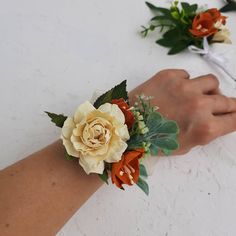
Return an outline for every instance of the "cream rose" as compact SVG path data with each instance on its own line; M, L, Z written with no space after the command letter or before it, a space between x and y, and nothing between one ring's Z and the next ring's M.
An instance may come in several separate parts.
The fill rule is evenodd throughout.
M119 161L127 147L126 141L129 139L129 133L125 122L125 118L123 113L117 105L115 104L106 103L102 105L97 109L88 101L78 107L73 117L68 117L63 125L61 138L68 154L73 156L79 158L79 162L87 174L94 173L102 174L104 169L104 161L110 163Z
M216 42L220 42L228 44L231 44L232 43L230 39L230 32L229 30L225 28L226 29L223 29L214 34L213 38L212 40Z

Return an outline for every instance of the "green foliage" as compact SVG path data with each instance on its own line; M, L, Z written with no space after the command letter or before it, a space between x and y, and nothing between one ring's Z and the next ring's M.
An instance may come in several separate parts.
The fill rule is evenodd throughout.
M108 179L109 177L107 169L105 167L103 174L98 174L98 175L101 179L103 181L107 184L108 184Z
M62 128L64 123L67 118L67 117L62 114L58 114L60 115L53 113L52 113L45 111L46 114L50 117L52 122L58 127Z
M179 132L178 124L174 121L168 120L164 118L161 114L155 111L152 111L148 116L146 120L146 124L149 130L150 131L143 135L139 134L134 134L130 139L128 142L128 149L133 150L133 149L142 148L144 142L150 144L150 151L152 155L157 155L158 151L161 150L164 154L169 154L174 150L178 149L179 146L177 140L177 136Z
M138 182L136 183L139 188L147 195L149 195L149 187L145 180L143 180L143 179L139 177Z
M108 91L102 95L95 101L94 106L96 108L97 108L102 105L102 104L111 102L113 99L117 99L122 98L125 100L128 100L128 95L126 89L126 80L125 80L118 85Z
M150 3L146 1L146 5L152 10L155 15L150 21L151 22L149 27L142 26L143 30L142 29L141 33L145 38L150 31L154 31L155 29L159 28L161 32L165 29L165 32L162 37L155 42L160 45L171 49L168 52L169 55L173 55L178 53L186 49L189 45L193 45L197 46L201 45L198 39L192 36L189 30L192 26L192 22L197 13L198 5L196 4L190 4L186 2L181 2L179 5L178 1L174 1L169 9L165 8L157 7Z
M70 161L78 159L78 158L75 157L68 154L66 150L65 151L65 156L66 160L70 160Z
M147 171L144 165L142 164L139 165L140 169L140 176L144 177L148 177Z
M219 10L222 12L225 12L236 11L236 2L232 0L228 0L227 2L229 2Z

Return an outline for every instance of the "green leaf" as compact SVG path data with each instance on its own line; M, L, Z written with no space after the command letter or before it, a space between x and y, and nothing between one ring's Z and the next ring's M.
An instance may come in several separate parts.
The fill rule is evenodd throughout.
M198 5L196 4L190 5L189 3L185 2L181 2L182 9L184 10L185 14L190 15L196 12L196 11L198 7Z
M150 149L152 157L153 156L157 156L158 154L158 149L159 151L158 147L152 144L151 143ZM162 151L163 151L163 150L162 149Z
M151 143L156 146L163 150L163 149L166 150L174 150L178 149L179 146L177 141L173 138L166 136L168 137L162 138L157 138L152 140Z
M65 156L66 160L70 160L70 161L72 160L79 159L75 157L68 154L66 150L65 151Z
M153 112L151 113L150 113L147 119L147 120L146 124L150 131L149 130L148 135L151 131L152 132L156 133L157 129L161 124L163 120L163 118L161 114L157 112Z
M157 39L156 43L162 46L166 47L170 48L168 47L173 47L175 44L176 43L171 40L168 40L163 38L158 40Z
M139 177L138 182L136 183L141 190L147 195L149 195L149 187L146 181Z
M179 41L179 40L181 37L181 33L180 29L176 27L176 28L169 30L164 34L163 33L163 38L166 39L170 40L174 42Z
M102 105L102 104L111 102L113 99L117 99L122 98L125 100L128 100L128 95L126 89L126 80L125 80L118 85L113 88L102 95L96 100L94 104L95 108L97 108Z
M168 55L173 55L179 53L184 50L189 46L189 43L184 41L182 42L180 42L173 47L169 50Z
M133 135L127 142L128 146L128 150L133 150L139 148L143 148L144 135Z
M169 156L172 152L174 150L162 149L163 154L167 156Z
M108 183L108 179L109 177L108 172L105 168L103 174L98 174L102 181L104 181L107 185Z
M148 6L150 10L161 12L161 13L166 15L170 14L170 10L166 8L158 7L157 7L154 5L148 2L145 2L147 6Z
M176 139L178 134L179 130L177 123L174 121L168 120L163 117L157 112L151 112L148 117L146 124L149 130L149 131L146 135L145 133L143 140L144 140L151 143L150 149L153 155L156 155L159 149L164 150L162 149L170 150L174 150L178 148L178 143Z
M169 121L167 121L160 126L157 130L158 133L162 133L169 134L167 133L171 134L175 134L179 133L179 128L176 122L171 120Z
M198 4L193 4L191 5L192 13L196 13L196 12L198 8Z
M181 2L182 9L183 9L186 14L189 14L191 11L191 7L189 3L185 2Z
M139 168L140 166L140 176L147 177L148 177L147 171L145 166L142 164L140 164Z
M171 21L170 20L166 18L167 17L163 15L159 15L157 16L153 16L155 17L151 18L151 21L167 21L171 23Z
M221 12L225 12L236 11L236 2L232 1L229 1L227 4L220 9Z
M149 143L151 144L150 148L151 154L155 156L157 155L159 150L163 151L165 148L166 152L170 149L170 151L178 149L177 135L179 131L178 124L174 121L168 120L164 118L161 114L155 111L154 111L150 113L149 114L146 120L146 125L149 130L147 134L141 135L138 134L131 136L130 140L127 142L128 146L128 149L131 150L143 147L143 143Z
M58 114L60 115L53 113L52 113L45 111L46 114L50 117L52 122L57 126L61 128L62 128L64 123L67 118L67 117L62 114Z

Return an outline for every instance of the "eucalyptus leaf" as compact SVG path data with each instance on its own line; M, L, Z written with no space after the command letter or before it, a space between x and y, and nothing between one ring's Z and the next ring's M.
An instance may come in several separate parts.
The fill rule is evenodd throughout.
M151 144L156 146L158 147L163 150L163 149L166 150L174 150L178 149L179 146L177 140L176 142L175 138L169 137L168 136L164 138L159 138L153 139L149 142L153 143Z
M152 144L151 143L150 149L152 157L153 156L157 156L158 154L158 150L159 150L157 146ZM163 151L163 150L162 149L162 151Z
M139 177L138 182L136 183L141 190L147 195L149 195L149 187L146 181Z
M148 177L147 171L145 166L142 164L140 164L139 168L140 166L140 176L144 177Z
M172 152L174 150L162 149L163 154L167 156L169 156Z
M163 132L167 134L169 133L171 134L175 134L179 133L179 129L177 123L175 121L169 120L171 121L167 121L162 124L157 130L158 133L163 133Z

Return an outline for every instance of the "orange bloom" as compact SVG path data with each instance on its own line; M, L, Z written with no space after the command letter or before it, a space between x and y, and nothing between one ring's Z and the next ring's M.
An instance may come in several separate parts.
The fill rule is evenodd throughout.
M122 188L122 184L132 185L138 181L139 175L139 159L143 156L144 152L144 149L136 149L138 150L128 151L123 154L122 158L119 162L115 163L112 164L111 176L113 185L115 183L117 187Z
M213 9L209 9L207 12L211 14L212 18L215 23L218 21L222 21L222 24L225 24L226 22L226 18L228 17L223 16L219 10L215 8L211 8Z
M135 121L135 118L133 114L130 110L130 108L126 102L125 102L123 98L119 98L121 99L114 99L110 102L113 104L117 104L118 106L122 111L125 117L125 122L129 130L131 128Z
M205 12L201 13L196 16L195 17L192 24L192 29L190 29L190 31L194 36L199 37L207 37L214 34L220 30L218 29L220 28L216 27L216 23L218 23L224 25L226 22L226 17L221 15L221 14L216 8L212 8Z

